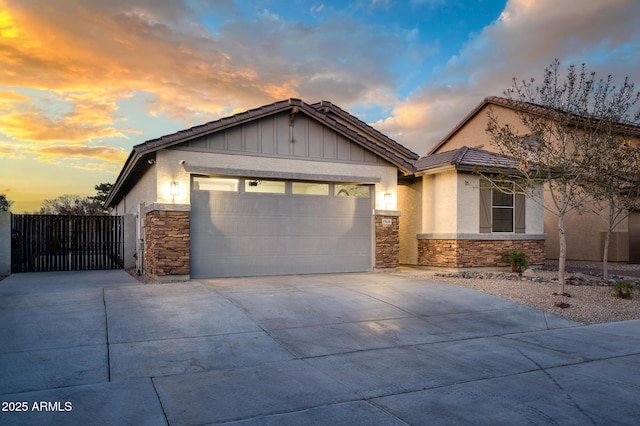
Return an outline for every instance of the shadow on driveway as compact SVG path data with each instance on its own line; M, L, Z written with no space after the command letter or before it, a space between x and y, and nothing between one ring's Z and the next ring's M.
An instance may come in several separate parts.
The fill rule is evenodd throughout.
M382 273L220 279L166 284L141 284L123 271L95 271L91 272L14 274L0 283L0 402L0 424L82 424L189 425L234 422L245 424L522 424L636 424L640 414L640 321L585 326L467 288Z

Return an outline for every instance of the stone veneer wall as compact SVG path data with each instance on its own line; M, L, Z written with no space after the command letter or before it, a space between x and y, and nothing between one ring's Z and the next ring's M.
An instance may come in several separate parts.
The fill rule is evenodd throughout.
M190 211L175 211L155 210L146 213L145 232L145 245L146 273L153 276L182 275L189 275L190 271Z
M529 265L542 265L545 260L545 240L449 240L419 239L418 244L418 264L422 266L440 266L462 268L496 266L505 264L500 261L503 253L513 250L525 252Z
M375 255L375 268L384 269L397 267L399 262L399 215L390 216L380 215L375 215L375 232L376 236ZM391 220L391 224L383 224L383 220Z

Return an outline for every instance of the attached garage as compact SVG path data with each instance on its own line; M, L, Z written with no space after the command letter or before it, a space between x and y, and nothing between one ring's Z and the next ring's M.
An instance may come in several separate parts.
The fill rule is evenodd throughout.
M373 203L372 186L324 182L309 182L239 178L221 178L193 177L191 198L191 276L195 278L345 272L357 272L370 271L372 264Z
M138 271L155 277L172 279L353 272L362 272L395 267L398 262L400 213L397 209L397 178L411 176L417 155L331 103L308 104L296 99L288 99L168 135L135 146L114 186L108 202L115 214L134 214L138 225L136 250Z

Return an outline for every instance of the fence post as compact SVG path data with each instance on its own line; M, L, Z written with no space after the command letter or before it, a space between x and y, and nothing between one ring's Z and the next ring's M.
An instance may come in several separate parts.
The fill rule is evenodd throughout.
M124 266L125 269L136 268L136 259L134 255L137 249L136 244L137 244L136 235L136 220L134 214L126 214L123 216L124 236L124 241L120 244L123 244L124 248L123 256Z
M11 272L11 213L0 208L0 275L9 275Z

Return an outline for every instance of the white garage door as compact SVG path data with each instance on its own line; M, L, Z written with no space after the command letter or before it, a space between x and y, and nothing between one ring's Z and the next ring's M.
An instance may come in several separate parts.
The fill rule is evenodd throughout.
M317 183L221 178L193 177L191 200L191 276L195 278L371 271L372 265L372 190L370 185L351 185L335 183Z

